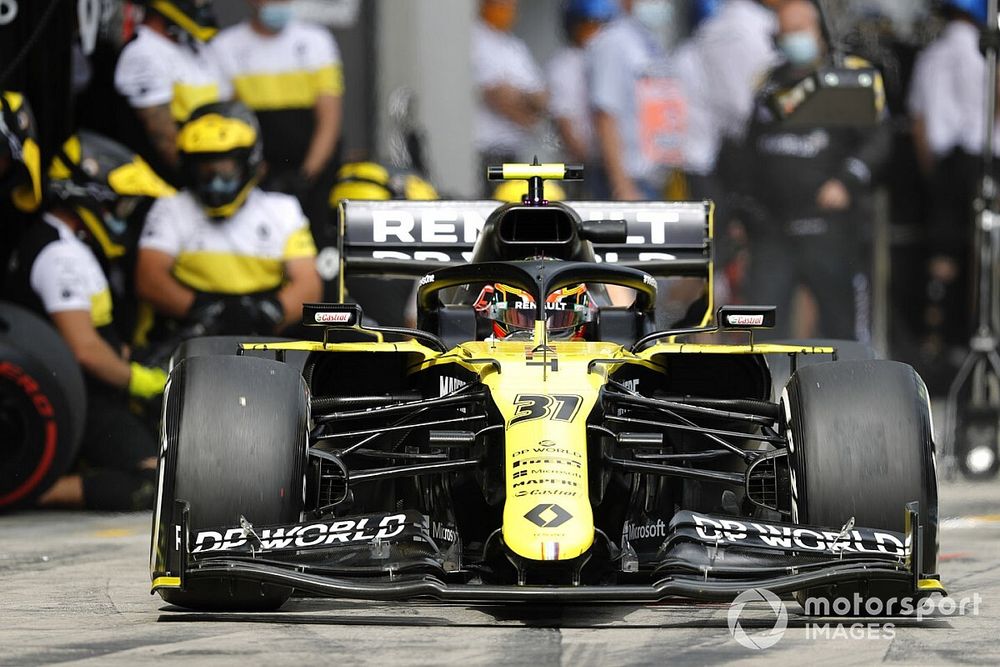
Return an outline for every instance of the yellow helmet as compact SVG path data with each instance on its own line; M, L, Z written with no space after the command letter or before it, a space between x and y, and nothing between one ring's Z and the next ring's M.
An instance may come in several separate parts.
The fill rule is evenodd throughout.
M47 205L70 209L79 217L106 257L112 260L125 254L124 240L126 236L125 223L137 205L140 198L155 198L173 195L175 190L159 177L143 159L126 147L108 138L86 130L82 130L64 143L50 164L46 188Z
M34 212L40 204L42 197L41 156L36 134L36 127L30 106L27 101L21 94L0 90L0 157L6 157L11 159L10 173L0 181L0 189L5 193L9 192L14 205L23 212Z
M259 179L263 153L261 135L257 119L253 112L238 101L210 103L195 110L178 132L177 145L181 168L186 182L208 216L214 219L223 219L234 215L243 205ZM227 159L235 160L238 172L225 178L205 171L200 165Z
M380 164L373 162L354 162L343 165L337 172L337 181L331 190L329 200L330 206L337 206L340 201L345 199L364 200L389 200L393 199L418 200L438 200L438 193L432 185L417 175L405 172L394 174Z

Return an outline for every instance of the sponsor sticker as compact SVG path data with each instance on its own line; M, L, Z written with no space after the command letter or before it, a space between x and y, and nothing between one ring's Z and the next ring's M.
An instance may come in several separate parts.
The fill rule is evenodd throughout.
M557 504L547 503L537 505L524 515L524 518L541 528L557 528L573 518L572 514Z
M695 528L695 534L699 540L717 545L738 544L745 547L812 552L826 552L835 554L852 552L886 555L904 559L909 553L909 545L904 542L904 537L896 533L862 528L844 531L827 530L797 525L779 525L757 522L709 517L690 512L680 512L674 521L675 525L691 521Z
M277 551L363 543L394 538L400 535L407 525L407 516L403 514L380 516L283 526L262 528L255 534L256 538L251 543L251 534L242 527L216 530L200 530L194 536L192 554L222 551L252 549L259 551Z
M731 326L762 326L764 323L764 314L729 314L727 317L727 323Z
M315 322L320 323L343 324L350 323L353 315L353 312L317 312L315 316Z

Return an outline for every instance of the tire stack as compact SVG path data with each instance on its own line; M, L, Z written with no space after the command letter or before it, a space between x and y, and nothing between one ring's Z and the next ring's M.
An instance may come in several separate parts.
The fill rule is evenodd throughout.
M0 301L0 511L29 505L70 468L77 453L84 426L86 411L86 397L82 373L72 353L59 335L48 323L25 309Z

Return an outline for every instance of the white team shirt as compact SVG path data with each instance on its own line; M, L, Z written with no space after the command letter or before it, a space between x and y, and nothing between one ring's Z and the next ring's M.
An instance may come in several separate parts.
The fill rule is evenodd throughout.
M200 48L196 51L187 46L176 43L146 26L139 26L136 38L123 47L114 76L116 90L128 100L131 107L139 109L169 104L174 118L179 122L185 121L192 111L201 105L231 98L231 89L208 49Z
M307 221L296 198L285 194L262 191L254 188L243 205L233 217L218 221L209 219L195 198L185 190L172 197L157 199L147 216L139 244L140 249L158 250L175 258L173 275L182 283L198 291L241 294L277 288L283 282L285 261L315 256L316 250Z
M549 108L552 115L557 118L565 118L571 121L578 135L588 148L587 157L591 159L596 158L598 153L590 110L587 85L585 49L569 46L558 52L547 65L546 72L550 97Z
M48 224L58 231L59 239L47 244L35 258L30 271L30 286L41 300L46 312L88 311L96 328L112 323L112 300L108 282L100 265L90 248L75 235L71 228L58 218L49 214L43 214L43 224Z
M293 20L281 31L273 35L263 35L255 31L247 21L222 30L210 43L209 48L214 53L224 75L232 83L237 97L254 110L264 110L313 107L317 96L325 94L342 95L344 90L341 55L333 36L323 27L309 23Z
M984 120L986 67L985 59L979 50L979 29L965 21L951 21L939 36L917 59L907 104L911 115L924 117L929 146L939 159L958 147L973 155L981 154L985 138L985 124ZM1000 133L995 138L994 151L1000 154Z
M482 89L501 84L507 84L529 93L537 93L545 90L543 75L523 41L513 35L494 29L481 20L477 20L472 30L472 54L473 80L478 89ZM492 150L504 152L519 152L529 149L533 136L532 132L491 110L480 94L477 101L474 136L474 147L481 152Z
M586 65L590 110L602 111L615 119L622 146L622 160L625 171L631 178L652 180L662 175L662 168L643 152L640 122L639 84L642 79L653 74L655 69L665 63L665 54L648 30L630 15L623 15L602 28L586 47Z
M723 137L742 137L754 107L756 93L768 73L780 60L772 39L777 30L777 20L773 12L753 0L726 0L717 15L705 21L692 38L678 53L679 68L689 99L689 125L685 151L688 168L697 173L708 173L713 168Z

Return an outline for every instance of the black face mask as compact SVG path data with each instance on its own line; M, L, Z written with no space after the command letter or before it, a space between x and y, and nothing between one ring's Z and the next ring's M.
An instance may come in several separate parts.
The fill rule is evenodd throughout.
M212 208L221 207L233 202L237 197L241 188L242 178L237 175L225 177L220 175L214 175L211 179L199 181L196 186L196 194L205 206Z

